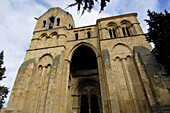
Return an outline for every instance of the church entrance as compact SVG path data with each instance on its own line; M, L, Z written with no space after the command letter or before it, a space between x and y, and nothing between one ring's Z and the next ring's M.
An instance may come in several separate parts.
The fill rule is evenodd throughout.
M69 79L69 86L71 86L70 91L70 100L72 104L72 108L70 108L73 113L102 113L102 108L101 97L99 80L98 67L97 62L96 55L92 49L86 46L79 46L75 51L72 57L72 61L70 65L70 71L71 73Z
M99 103L97 95L93 94L91 95L83 95L81 96L81 100L80 113L100 113L99 108L99 106L98 101Z

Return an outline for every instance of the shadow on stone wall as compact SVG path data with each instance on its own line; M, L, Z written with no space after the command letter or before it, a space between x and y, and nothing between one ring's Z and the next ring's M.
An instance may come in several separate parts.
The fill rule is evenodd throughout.
M151 106L154 113L170 113L170 105L162 104L163 103L162 96L160 91L169 89L170 83L169 78L165 77L165 72L161 65L156 61L155 54L152 52L147 48L143 46L135 46L133 49L134 60L135 66L137 70L137 72L139 77L142 76L139 71L136 61L135 55L136 53L139 58L140 62L142 65L151 84L150 86L152 87L152 92L155 98L157 105ZM148 96L145 91L145 96ZM168 98L168 95L167 96Z

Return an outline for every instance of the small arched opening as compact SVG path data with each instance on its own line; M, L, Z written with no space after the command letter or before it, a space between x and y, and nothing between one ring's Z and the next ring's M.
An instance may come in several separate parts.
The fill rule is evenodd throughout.
M75 34L75 39L78 40L78 33Z
M87 37L90 38L91 38L91 34L89 30L87 33Z
M111 22L107 24L108 29L110 38L116 38L118 34L117 33L117 28L116 30L117 26L115 23Z
M44 20L43 23L43 27L46 27L46 20Z
M61 25L60 24L60 18L57 18L57 26Z
M109 29L109 32L110 38L113 38L111 29Z
M122 27L122 31L124 36L128 36L127 35L125 31L125 29L126 28Z
M49 18L50 22L49 25L49 29L52 29L54 25L55 16L54 18L53 16Z
M135 35L135 32L132 32L135 30L131 23L129 21L123 20L121 23L122 31L124 36L127 37L125 36L130 36Z

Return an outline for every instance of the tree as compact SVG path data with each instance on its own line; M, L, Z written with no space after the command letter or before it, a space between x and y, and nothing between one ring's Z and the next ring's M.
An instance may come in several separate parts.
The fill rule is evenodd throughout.
M162 65L166 71L169 76L170 74L170 13L167 13L169 12L165 10L164 13L156 13L155 11L151 12L149 9L148 12L149 20L145 20L149 26L148 32L147 35L147 39L149 42L153 42L155 46L154 51L156 55L156 59L158 62L158 63L162 64Z
M7 87L3 86L0 85L0 110L5 102L5 100L3 99L7 98L7 95L9 91ZM3 63L4 63L3 60L3 50L0 54L0 81L5 78L7 77L4 75L5 69L5 67L2 67Z
M68 7L76 6L77 5L78 6L77 9L79 12L82 6L83 7L82 16L86 10L87 11L90 12L91 10L94 6L94 2L98 2L98 0L75 0L75 3L69 5ZM100 3L100 12L103 11L106 6L107 2L110 2L110 0L101 0Z

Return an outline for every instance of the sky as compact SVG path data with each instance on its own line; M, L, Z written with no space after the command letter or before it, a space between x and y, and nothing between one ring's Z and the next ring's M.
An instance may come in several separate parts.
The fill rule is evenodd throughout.
M35 17L39 17L49 9L53 7L59 7L72 14L76 27L78 27L96 24L96 19L100 18L119 15L131 13L138 13L138 19L142 28L145 33L147 33L147 29L148 27L144 19L148 19L147 14L147 10L150 9L151 11L162 12L166 9L170 12L170 0L111 0L109 1L111 2L107 3L107 6L104 11L102 11L99 15L100 5L101 4L95 3L94 9L90 12L92 13L84 12L86 13L82 16L81 17L81 12L77 12L77 7L74 7L65 9L69 4L74 3L74 0L0 0L1 1L0 8L0 36L1 34L0 41L0 51L4 50L4 65L6 69L5 75L8 77L2 80L4 81L0 81L0 85L4 85L8 87L11 92L17 73L17 72L24 59L26 52L26 50L28 50L32 35L36 22L37 21L33 18ZM6 106L9 99L10 92L8 96L4 105L5 106Z

